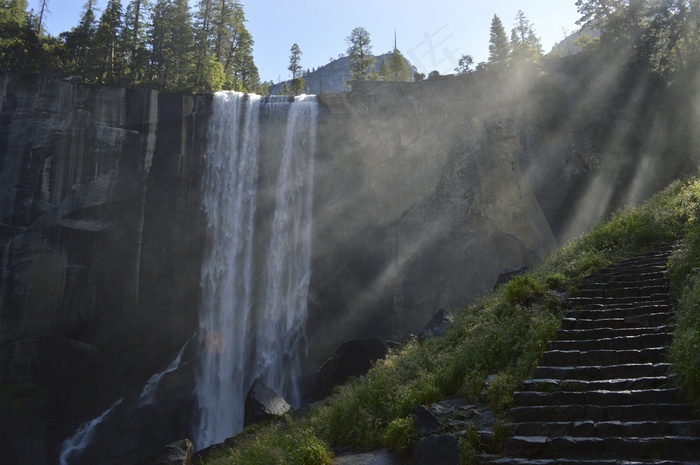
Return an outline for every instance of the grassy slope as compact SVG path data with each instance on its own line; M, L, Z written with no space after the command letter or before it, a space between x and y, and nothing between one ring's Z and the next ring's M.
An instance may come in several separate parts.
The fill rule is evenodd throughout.
M254 434L242 435L235 448L222 451L207 461L208 465L239 464L330 464L332 455L329 446L345 445L367 450L386 446L398 452L409 450L415 434L408 417L415 406L457 395L471 402L489 403L501 418L506 419L512 391L519 382L528 377L559 325L563 312L560 298L555 290L575 291L583 277L599 268L652 248L684 239L688 247L672 259L673 287L681 303L676 338L671 353L678 375L678 381L688 397L700 405L700 272L700 179L675 183L644 205L615 215L610 220L549 256L529 274L518 277L473 305L459 311L450 330L445 336L422 342L415 339L376 365L364 379L354 381L339 389L324 406L315 409L307 415L259 430ZM496 374L488 388L484 388L486 377Z

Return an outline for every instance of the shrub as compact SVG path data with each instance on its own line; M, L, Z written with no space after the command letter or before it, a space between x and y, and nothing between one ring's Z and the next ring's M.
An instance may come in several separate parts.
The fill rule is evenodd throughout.
M216 453L206 461L206 465L257 465L261 464L272 465L332 465L332 453L327 443L321 439L312 429L301 421L295 424L288 425L279 423L269 426L258 432L240 437L234 448Z
M408 456L412 451L419 437L418 433L415 427L413 416L408 416L391 421L387 427L384 438L384 443L389 451L403 457Z

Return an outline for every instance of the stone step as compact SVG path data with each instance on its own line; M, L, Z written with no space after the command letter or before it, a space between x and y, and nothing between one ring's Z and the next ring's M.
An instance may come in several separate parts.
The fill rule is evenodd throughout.
M672 387L673 385L670 376L659 376L655 377L633 378L624 378L604 380L583 380L561 379L530 379L523 382L519 388L522 391L542 391L546 392L559 391L575 391L598 390L606 390L610 391L652 389L660 389Z
M666 404L620 405L616 406L576 405L541 406L518 406L510 409L510 416L513 423L527 422L592 421L624 421L628 422L635 421L692 421L697 419L694 413L694 406L687 404L672 403Z
M513 393L513 398L516 405L520 406L593 405L603 406L641 404L657 404L672 403L677 400L678 388L667 388L665 389L654 389L619 391L620 390L566 391L545 392L535 391L517 391Z
M630 297L644 297L659 294L664 294L668 295L670 289L667 284L653 286L643 282L643 285L638 285L632 286L628 285L620 286L605 286L604 288L587 286L581 289L576 293L576 297L605 297L609 298Z
M582 280L582 286L592 283L596 283L616 281L620 282L651 279L668 276L668 270L666 266L658 263L639 264L613 269L606 269L587 279Z
M660 272L647 273L643 275L633 274L611 278L609 277L605 278L585 279L581 284L580 289L597 289L601 290L614 289L622 287L670 286L670 280L666 271Z
M678 461L668 460L657 460L647 459L642 461L609 459L568 459L564 458L546 459L515 458L513 457L496 457L485 454L479 457L479 463L485 464L506 465L698 465L697 462Z
M576 318L565 317L562 321L561 329L585 329L608 328L642 327L659 326L670 323L673 317L672 312L664 312L662 313L657 313L640 315L621 318L600 318L596 319Z
M567 302L572 306L577 307L585 307L591 305L617 305L626 304L635 305L640 302L640 296L620 297L614 297L596 296L582 297L574 296L569 298ZM666 302L670 303L670 298L668 293L664 292L665 293L656 293L643 296L643 302Z
M653 348L632 350L603 350L583 351L571 350L567 351L557 350L546 351L543 356L541 364L547 366L573 366L614 365L636 363L661 363L666 361L667 347L657 347Z
M691 436L700 437L700 420L692 421L639 421L635 422L613 421L604 421L598 422L590 421L568 422L530 422L518 423L511 425L515 436L547 436L551 437L559 436L596 437L650 437L673 436Z
M663 304L659 305L632 306L624 307L614 307L598 309L580 309L570 310L566 312L565 317L570 318L595 319L618 318L638 317L650 314L667 313L675 313L675 305L669 304Z
M569 379L602 380L608 379L655 377L667 374L671 366L669 363L631 363L629 364L590 366L540 366L536 367L533 373L535 378Z
M628 328L600 328L584 330L557 330L556 334L558 340L568 341L571 340L587 340L608 339L618 337L625 337L646 335L659 334L671 334L673 331L673 327L669 325L663 325L658 327L638 328L640 327Z
M671 436L644 438L623 438L617 437L595 438L568 436L555 437L551 438L543 436L515 436L507 440L507 453L522 457L555 458L561 457L576 458L595 458L599 457L643 460L648 458L661 457L665 459L681 460L692 459L700 456L700 437Z
M551 350L578 350L582 351L601 350L621 350L642 349L648 347L659 347L669 345L672 340L672 333L664 332L651 332L644 334L593 339L556 340L550 343Z
M591 304L580 306L572 307L570 311L583 310L600 310L602 311L614 309L623 309L653 306L659 307L659 311L674 310L676 306L673 300L670 299L665 301L658 301L642 300L626 302L601 303Z

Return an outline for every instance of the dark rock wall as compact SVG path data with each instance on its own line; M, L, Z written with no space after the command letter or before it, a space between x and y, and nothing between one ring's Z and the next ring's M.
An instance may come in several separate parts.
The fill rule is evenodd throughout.
M200 177L211 98L161 94L155 91L91 86L60 81L32 80L3 76L0 84L0 384L36 383L61 398L58 408L68 436L78 421L95 416L116 398L143 383L196 330L201 247L205 234L200 195ZM49 448L58 447L59 437L48 437Z

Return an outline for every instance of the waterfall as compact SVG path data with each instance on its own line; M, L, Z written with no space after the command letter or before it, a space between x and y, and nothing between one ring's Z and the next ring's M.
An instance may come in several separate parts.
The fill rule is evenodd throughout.
M110 415L123 400L123 398L120 398L99 416L89 421L84 423L79 427L74 435L63 442L61 451L59 457L59 461L60 465L69 465L68 459L71 457L79 456L89 443L94 433L94 429L106 418Z
M143 406L153 403L155 400L155 396L156 390L161 378L166 374L170 373L178 369L181 363L184 352L191 339L186 341L175 357L166 368L164 371L155 374L149 378L140 395L139 400L139 404Z
M300 96L291 101L285 97L266 98L232 92L220 92L214 96L214 110L209 129L203 201L208 223L208 235L201 278L202 304L200 311L200 337L204 348L196 380L195 392L199 408L199 422L194 431L196 447L201 448L224 440L242 429L245 394L258 376L293 405L300 401L299 382L300 364L305 348L306 297L310 273L310 233L313 165L317 104L314 96Z

